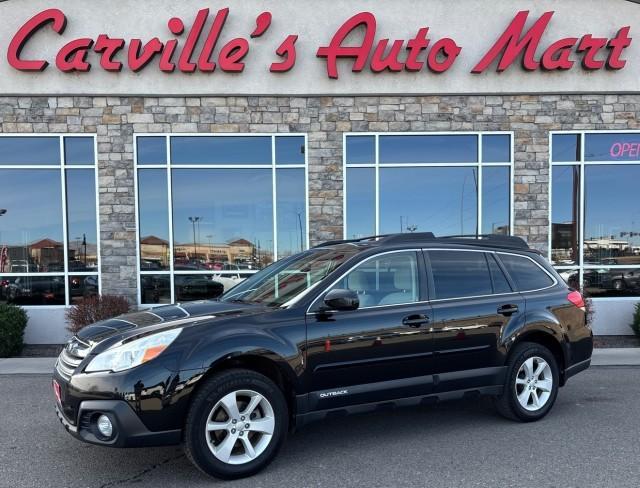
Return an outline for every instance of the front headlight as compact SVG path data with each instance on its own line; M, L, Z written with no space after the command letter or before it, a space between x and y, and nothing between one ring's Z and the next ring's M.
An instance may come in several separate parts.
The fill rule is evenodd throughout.
M155 334L124 344L112 347L96 356L89 364L84 372L112 371L117 372L132 368L149 361L157 357L175 340L182 330L181 328L177 328Z

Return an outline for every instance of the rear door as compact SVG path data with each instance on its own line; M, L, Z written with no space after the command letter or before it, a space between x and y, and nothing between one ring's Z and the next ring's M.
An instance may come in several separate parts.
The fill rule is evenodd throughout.
M522 320L525 312L525 302L521 295L513 290L512 286L492 252L469 250L429 250L426 254L428 264L431 302L434 319L432 328L436 375L436 391L450 391L475 387L501 384L502 361L498 351L502 330L512 322Z

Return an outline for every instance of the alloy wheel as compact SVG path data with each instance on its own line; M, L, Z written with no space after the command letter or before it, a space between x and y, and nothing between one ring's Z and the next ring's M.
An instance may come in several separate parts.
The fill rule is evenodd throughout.
M515 385L515 390L518 401L521 407L528 411L533 412L538 411L546 405L550 398L553 388L553 377L551 368L545 360L539 357L535 356L526 359L520 367L516 376Z
M275 417L273 408L269 401L261 394L251 390L238 390L227 394L215 404L208 417L205 429L205 434L208 446L213 455L219 460L225 463L235 465L245 464L254 460L264 452L270 443L275 430Z

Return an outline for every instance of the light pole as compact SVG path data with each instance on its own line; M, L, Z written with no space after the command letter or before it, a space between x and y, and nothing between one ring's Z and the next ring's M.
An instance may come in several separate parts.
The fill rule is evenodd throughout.
M297 212L299 226L300 236L300 252L304 251L304 245L303 228L302 223L301 212Z
M192 223L193 229L193 236L194 250L194 254L197 258L198 253L196 239L196 224L198 224L201 218L199 217L188 217L188 220Z

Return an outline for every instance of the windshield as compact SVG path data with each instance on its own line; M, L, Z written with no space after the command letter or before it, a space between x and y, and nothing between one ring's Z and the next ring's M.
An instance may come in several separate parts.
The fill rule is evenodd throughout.
M325 249L315 249L286 258L277 262L257 273L222 296L220 300L226 302L236 302L258 303L270 306L280 306L296 297L323 279L334 270L358 252L356 248L347 250Z

